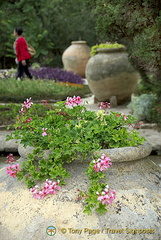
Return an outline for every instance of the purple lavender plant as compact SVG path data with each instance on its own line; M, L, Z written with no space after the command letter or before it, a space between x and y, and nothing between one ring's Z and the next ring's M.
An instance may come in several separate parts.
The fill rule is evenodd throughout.
M83 79L78 75L68 71L60 69L59 67L53 68L45 67L40 68L42 69L30 69L31 74L37 79L48 79L56 81L73 83L78 84L83 84Z

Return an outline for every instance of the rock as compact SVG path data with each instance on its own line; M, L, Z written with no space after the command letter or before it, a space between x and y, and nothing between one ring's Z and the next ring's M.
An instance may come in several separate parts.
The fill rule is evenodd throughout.
M152 156L153 154L156 155L160 156L161 154L161 145L156 145L158 144L154 145L153 144L152 151Z
M5 141L4 147L4 151L6 152L15 153L13 152L18 152L18 147L20 140L10 139L12 140Z
M156 152L157 155L161 155L161 132L156 131L158 130L150 129L138 129L137 131L139 132L141 136L145 137L145 139L152 145L152 149L155 153Z
M88 164L74 163L67 166L71 173L71 178L67 180L67 185L62 186L62 190L55 195L50 195L40 200L35 199L31 196L31 192L26 188L25 184L7 176L5 168L2 165L0 178L1 182L1 187L0 191L1 195L1 208L0 223L1 239L10 240L26 240L31 239L38 240L43 240L49 238L46 232L47 226L54 226L56 229L55 239L60 240L82 239L83 240L89 239L96 240L121 240L140 240L144 239L149 240L155 239L157 240L161 239L160 226L161 228L161 197L160 188L161 168L151 162L149 157L145 158L147 159L128 162L113 163L112 167L106 173L108 184L111 190L116 189L116 198L112 204L107 206L107 213L100 215L94 211L91 215L83 214L83 208L84 204L83 200L75 202L75 200L78 196L78 189L86 191L88 185L86 181L88 179L84 175L84 167L86 168ZM75 230L79 230L80 235Z
M34 147L28 146L25 148L23 144L19 144L18 147L18 152L21 157L26 159L29 154L34 150Z
M13 131L9 131L3 130L4 131L0 131L0 152L5 152L14 153L18 151L18 146L20 141L18 140L13 139L6 141L7 135L11 134L12 132Z
M6 137L2 136L0 136L0 152L3 152L4 150L5 143L6 139Z
M157 124L155 123L144 123L144 122L140 125L140 129L154 129L152 130L157 129Z

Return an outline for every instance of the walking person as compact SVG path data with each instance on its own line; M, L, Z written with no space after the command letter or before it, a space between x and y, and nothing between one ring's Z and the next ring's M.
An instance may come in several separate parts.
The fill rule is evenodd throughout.
M26 41L24 37L22 36L23 30L21 27L18 27L14 29L14 36L16 37L16 41L14 43L14 48L16 56L16 62L18 65L18 69L16 79L18 80L22 80L22 77L24 73L26 74L28 78L32 79L32 76L28 69L29 65L29 60L31 57L30 53L28 51L28 46Z

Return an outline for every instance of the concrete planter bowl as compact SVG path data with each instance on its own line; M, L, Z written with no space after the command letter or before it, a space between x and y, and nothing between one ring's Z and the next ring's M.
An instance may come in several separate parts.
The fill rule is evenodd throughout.
M149 156L152 150L152 147L150 143L146 142L143 142L145 143L137 146L131 147L116 148L110 149L103 149L99 152L97 153L103 153L110 157L112 162L126 162L133 161L145 158L145 157Z
M126 162L133 161L145 158L145 157L149 156L152 150L152 147L150 143L146 142L143 142L145 143L137 146L131 147L116 148L110 149L103 149L99 151L96 152L96 154L100 154L101 155L103 153L110 157L112 162ZM29 146L28 145L25 149L24 146L21 144L19 144L18 148L18 152L22 159L27 159L27 156L32 152L34 148ZM51 150L47 150L44 152L44 156L47 160L49 154L51 153ZM90 157L84 160L86 163L91 161ZM40 159L34 159L37 161Z

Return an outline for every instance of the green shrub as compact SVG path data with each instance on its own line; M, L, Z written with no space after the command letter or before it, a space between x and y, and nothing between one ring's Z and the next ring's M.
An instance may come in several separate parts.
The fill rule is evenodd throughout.
M5 102L22 102L31 95L33 100L39 100L46 99L44 100L52 99L56 101L59 100L65 100L67 96L79 95L83 98L86 94L90 93L89 87L86 85L73 84L59 83L55 83L54 81L50 80L37 80L33 81L29 80L22 81L18 81L13 78L8 79L0 80L0 101Z
M20 103L19 105L17 104L12 104L14 103L10 104L0 105L0 125L7 125L14 124L15 122L16 117L20 108Z
M155 102L156 102L156 96L153 94L141 94L143 95L133 97L131 102L128 106L131 110L135 118L139 121L141 120L150 121L152 120L151 113L153 107Z
M18 115L19 110L21 109L21 105L20 104L16 104L13 103L9 104L0 105L0 125L11 125L15 124L16 120L16 118ZM46 113L47 109L46 106L45 106L41 104L36 104L36 102L31 110L33 114L38 114L38 116L44 117Z

